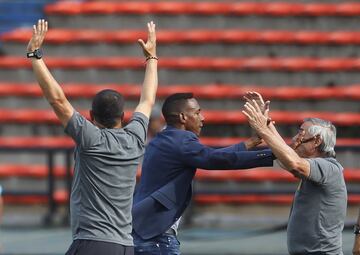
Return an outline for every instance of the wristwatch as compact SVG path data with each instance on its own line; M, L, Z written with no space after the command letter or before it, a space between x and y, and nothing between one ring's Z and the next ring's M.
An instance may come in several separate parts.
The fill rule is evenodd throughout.
M353 229L353 233L357 235L360 234L360 226L357 224L355 224Z
M43 55L42 50L40 49L36 49L32 52L28 52L27 54L27 58L32 58L41 59Z

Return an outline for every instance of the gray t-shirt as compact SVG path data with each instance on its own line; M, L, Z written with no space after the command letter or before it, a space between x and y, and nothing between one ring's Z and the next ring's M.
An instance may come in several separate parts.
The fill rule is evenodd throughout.
M342 232L346 215L347 201L347 192L343 175L343 167L333 158L316 158L307 160L310 162L310 176L306 179L302 179L299 187L295 194L292 208L289 219L287 230L287 241L288 249L290 254L303 254L313 252L322 252L329 255L342 255Z
M132 247L133 243L131 234L132 230L132 219L131 215L132 201L137 169L143 155L148 124L148 118L141 113L135 112L128 125L123 128L113 129L101 129L94 125L76 111L71 118L64 131L76 141L74 175L70 202L71 224L73 236L73 240L80 239L96 240L116 243Z

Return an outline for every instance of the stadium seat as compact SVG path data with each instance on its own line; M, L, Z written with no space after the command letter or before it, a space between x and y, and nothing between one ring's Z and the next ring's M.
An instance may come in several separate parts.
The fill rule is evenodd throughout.
M15 150L20 148L35 149L33 150L40 149L64 149L64 150L73 148L75 144L71 138L66 136L38 136L22 137L0 137L0 147L6 150ZM223 147L232 145L243 141L247 139L243 137L201 137L200 140L203 144L214 147ZM354 138L337 138L337 147L347 147L351 146L356 147L360 147L360 139ZM289 143L291 142L291 138L285 138L286 142Z
M214 170L210 171L202 170L198 170L195 177L197 181L211 181L215 182L224 181L253 182L264 182L268 181L281 182L296 182L300 181L288 172L284 170L271 168L258 168L260 169L242 170L229 170L225 171L221 170ZM345 169L344 174L345 180L348 182L356 182L360 181L360 169Z
M351 45L360 43L360 32L356 31L300 31L268 30L242 30L238 29L218 30L213 30L199 29L197 30L163 30L157 31L157 41L162 44L167 43L241 43L284 44L328 44ZM139 38L146 38L146 31L140 30L121 30L109 31L85 29L53 29L48 32L46 39L46 43L61 44L84 43L133 43ZM5 33L0 36L0 40L6 42L15 42L26 43L31 36L31 29L18 29Z
M360 100L360 84L346 85L342 85L335 87L315 87L307 86L303 87L285 86L277 86L275 90L270 87L261 87L253 85L239 84L208 84L168 85L160 84L157 94L158 97L163 98L177 92L188 91L194 93L195 97L201 99L211 99L215 100L228 99L242 99L244 95L247 91L256 91L262 94L264 98L272 100L299 100L303 99L314 100L331 100L335 99L356 100ZM61 85L65 93L69 98L92 98L98 92L104 89L113 89L118 91L123 94L126 98L138 99L140 95L141 86L137 84L98 84L98 85L83 83L67 83ZM39 86L35 83L26 83L0 82L0 97L42 97L43 95Z
M332 121L335 125L342 126L360 125L360 113L342 112L339 113L335 112L312 112L304 111L300 112L280 111L272 111L270 115L277 124L289 124L296 125L302 123L302 120L310 116L313 117L325 119ZM4 109L0 109L0 123L26 123L49 124L59 124L59 122L52 110L14 109ZM207 111L203 111L206 123L211 124L242 124L247 123L245 116L239 111L215 110L209 110ZM129 110L125 112L125 121L128 121L132 114ZM79 112L88 118L89 114L87 110L79 110Z
M197 204L202 205L225 204L262 204L291 205L294 195L292 194L247 194L243 195L229 194L197 194L194 199ZM348 203L354 205L360 203L360 195L356 194L348 194Z
M237 204L241 205L246 204L261 204L284 205L291 205L294 195L293 193L291 194L195 194L194 198L194 202L200 205L228 204ZM40 194L30 194L18 192L14 193L4 194L4 199L5 203L10 204L30 204L36 205L48 203L48 198L46 193ZM55 201L58 204L68 204L68 192L64 190L57 190L54 195ZM360 202L360 195L356 194L348 194L348 204L358 205Z
M136 14L140 15L145 14L187 15L236 15L240 16L249 15L276 16L358 16L360 13L360 4L355 2L335 3L298 3L276 2L261 3L257 2L166 2L168 1L160 2L104 2L100 1L88 2L69 2L65 1L46 6L46 11L47 15L90 15L121 14Z
M4 179L13 177L30 178L43 179L47 178L48 174L48 169L47 165L33 165L25 164L27 165L21 164L0 164L0 178ZM56 178L64 178L66 175L66 170L64 167L60 166L56 166L54 169L54 174Z
M222 182L226 181L249 182L265 182L269 181L278 182L297 182L298 180L291 174L285 170L270 168L257 168L259 169L243 170L240 171L236 170L213 170L209 171L200 169L196 172L195 179L198 181L203 181ZM5 164L0 164L0 178L3 179L15 177L27 178L44 179L48 176L48 169L47 165L11 164L7 163ZM344 174L345 180L348 182L356 182L360 181L360 169L345 169ZM54 176L57 178L66 178L66 169L62 166L56 166L54 169ZM140 166L136 177L140 177L141 173L141 168Z
M197 69L195 70L237 71L280 71L287 72L289 71L296 72L304 71L317 72L357 71L360 70L360 59L356 58L322 58L300 57L279 58L263 57L235 58L228 58L220 57L216 58L206 57L163 57L159 62L159 67L165 69L188 70ZM136 69L143 68L143 58L131 57L76 57L71 59L64 57L47 57L47 64L49 68L72 69L88 69L92 68L99 69ZM8 69L31 68L31 62L22 57L0 57L0 68Z

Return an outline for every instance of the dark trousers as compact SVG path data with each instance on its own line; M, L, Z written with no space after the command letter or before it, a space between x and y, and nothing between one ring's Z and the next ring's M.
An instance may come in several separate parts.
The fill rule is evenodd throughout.
M167 234L165 233L151 239L145 240L141 239L137 234L133 232L134 243L135 255L180 255L180 243L177 238L176 235L171 234Z
M81 239L83 240L74 240L70 247L66 253L65 255L121 255L134 255L134 247L132 246L124 246L119 244L108 242L89 240Z

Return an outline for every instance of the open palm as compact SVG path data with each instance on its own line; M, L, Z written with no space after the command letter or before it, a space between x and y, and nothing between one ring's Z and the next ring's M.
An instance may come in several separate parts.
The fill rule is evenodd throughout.
M137 40L139 41L138 42L142 48L144 53L145 57L152 57L150 56L156 57L156 38L155 25L152 20L150 23L147 23L148 29L148 36L146 44L142 39Z
M40 20L39 19L37 25L34 25L33 28L32 38L30 40L27 47L28 52L31 52L41 47L45 37L46 33L48 29L48 22L43 19Z

